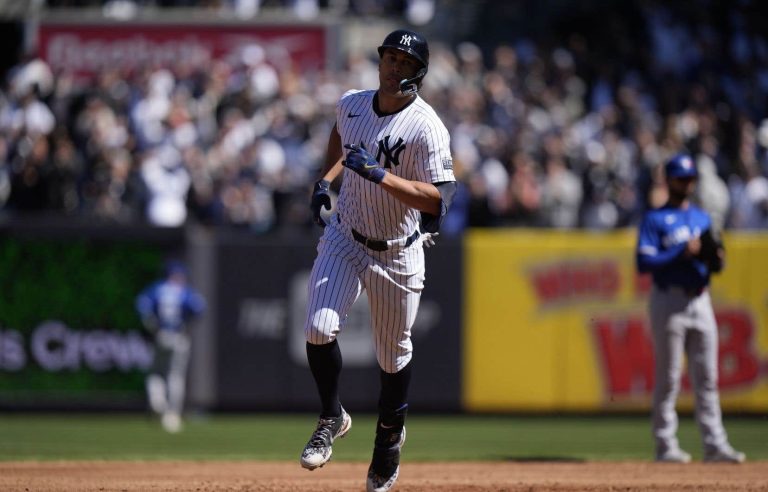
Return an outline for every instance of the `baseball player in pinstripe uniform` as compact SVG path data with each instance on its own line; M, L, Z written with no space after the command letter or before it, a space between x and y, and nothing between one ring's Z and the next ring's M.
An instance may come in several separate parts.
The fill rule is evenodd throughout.
M712 246L710 217L701 209L691 204L689 200L696 187L697 170L691 157L686 154L679 154L668 161L665 166L669 199L666 205L646 213L640 226L637 247L637 264L640 272L651 272L653 285L650 295L649 311L655 349L655 381L652 422L657 461L685 463L690 462L692 456L680 448L676 435L678 422L675 406L679 390L684 352L687 357L689 371L695 394L696 418L702 437L705 461L739 463L745 461L745 454L731 448L722 421L717 383L718 333L708 288L711 271L720 271L725 256L721 242Z
M456 189L448 132L436 113L419 95L418 90L428 69L429 53L427 42L420 34L407 30L398 30L388 34L379 48L379 90L350 90L342 96L336 107L336 123L331 132L321 179L315 184L311 204L315 222L325 227L309 282L309 302L305 328L308 362L319 392L322 408L317 427L302 453L300 460L302 467L312 470L322 466L331 458L333 441L351 429L351 419L340 404L338 382L342 362L337 336L342 330L350 308L365 288L370 304L375 351L380 370L379 415L372 459L367 476L367 491L387 491L395 484L399 471L400 452L406 438L405 425L412 356L411 329L415 319L425 279L424 246L430 246L449 207ZM343 171L343 179L336 208L327 225L321 214L321 208L330 209L329 186Z

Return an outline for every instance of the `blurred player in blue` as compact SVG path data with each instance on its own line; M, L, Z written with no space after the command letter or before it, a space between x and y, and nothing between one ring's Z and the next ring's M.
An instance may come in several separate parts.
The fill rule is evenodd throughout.
M183 263L176 261L169 261L166 266L164 277L152 283L137 296L135 305L144 327L154 341L154 360L146 380L146 389L150 406L153 412L160 416L162 425L165 430L172 433L179 432L182 426L182 416L185 394L187 369L191 345L188 329L189 323L200 316L206 310L206 303L202 295L189 285L187 269Z
M681 448L677 439L678 417L675 409L685 354L695 397L695 417L702 437L704 461L742 463L746 455L731 448L722 420L718 389L718 330L708 288L711 273L719 272L723 267L725 251L718 232L713 230L711 218L705 211L689 202L695 189L698 173L692 158L686 154L679 154L670 159L665 165L669 201L660 208L646 212L639 229L637 248L637 266L640 273L651 273L653 281L649 302L649 314L654 343L655 375L652 416L652 428L655 441L655 460L661 462L688 463L692 456Z

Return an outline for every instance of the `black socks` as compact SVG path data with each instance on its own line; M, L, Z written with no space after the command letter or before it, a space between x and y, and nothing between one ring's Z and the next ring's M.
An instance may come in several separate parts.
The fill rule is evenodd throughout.
M408 390L411 378L411 363L398 372L393 374L380 371L381 385L381 390L379 402L379 414L376 432L376 446L382 448L389 448L398 444L400 440L408 409L407 398Z
M322 408L321 417L337 417L341 415L341 407L339 399L338 386L339 377L342 367L342 357L338 343L335 339L332 343L322 345L306 344L306 350L310 369L315 380L321 401Z
M406 404L409 386L411 379L411 363L409 362L405 367L396 373L390 373L380 370L381 391L380 395L379 404L380 414L382 409L393 411L401 407Z
M306 349L309 366L315 380L322 406L321 417L337 417L341 415L341 406L339 398L339 378L342 367L342 356L337 340L323 345L306 344ZM387 426L393 426L397 429L403 426L408 406L406 402L411 378L411 362L402 369L396 373L390 373L380 370L381 391L379 401L379 420Z

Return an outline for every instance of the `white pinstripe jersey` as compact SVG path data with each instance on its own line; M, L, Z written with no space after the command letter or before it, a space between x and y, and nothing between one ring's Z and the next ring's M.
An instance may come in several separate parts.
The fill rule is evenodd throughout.
M369 152L390 172L405 179L430 183L455 181L450 150L450 139L448 131L431 106L417 95L411 103L394 114L376 114L373 103L376 90L350 90L341 97L336 108L336 121L342 145L364 143ZM376 184L364 179L349 169L345 169L337 207L343 221L365 236L376 239L393 239L409 236L418 226L421 212L403 203ZM343 149L345 157L349 149Z

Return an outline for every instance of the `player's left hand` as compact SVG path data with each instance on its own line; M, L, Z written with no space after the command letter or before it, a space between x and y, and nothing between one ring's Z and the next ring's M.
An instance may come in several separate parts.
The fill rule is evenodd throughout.
M346 167L350 169L365 179L373 182L377 184L381 183L386 173L377 160L366 148L362 141L359 146L354 144L347 144L343 146L351 151L347 154L347 158L341 163Z
M321 208L325 208L327 210L331 210L330 186L330 182L326 180L321 179L314 184L310 207L312 211L314 222L321 227L325 227L327 225L321 215Z
M700 237L700 241L701 245L697 257L707 265L711 272L719 273L723 268L725 253L725 249L719 234L716 235L711 229L707 229Z
M438 235L439 237L439 233L435 232L437 233L424 233L423 246L426 248L430 248L430 247L435 245L435 240Z

